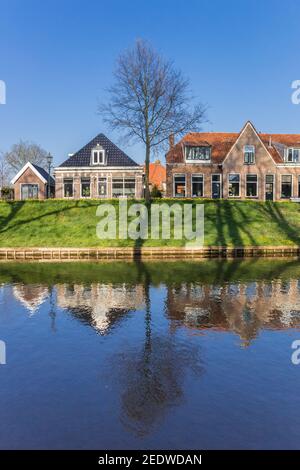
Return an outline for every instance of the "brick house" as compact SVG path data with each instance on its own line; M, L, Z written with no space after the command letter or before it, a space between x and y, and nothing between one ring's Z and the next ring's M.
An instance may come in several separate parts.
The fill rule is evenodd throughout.
M17 200L36 199L43 200L48 197L48 183L50 180L50 193L52 197L54 194L55 183L53 178L49 174L46 170L35 164L28 162L17 174L12 180L10 184L13 184L14 190L14 198Z
M160 160L156 160L155 162L151 163L149 163L149 184L150 192L155 185L162 193L163 194L165 194L166 188L166 168L165 166L161 164Z
M167 185L166 196L171 197L196 197L242 199L267 200L287 200L293 198L300 198L300 134L269 134L257 132L252 123L248 121L243 128L240 133L190 133L185 136L174 146L173 139L170 139L170 149L166 155Z
M99 134L86 145L74 154L69 155L69 158L54 170L55 178L55 194L56 198L103 198L120 197L125 196L139 198L143 197L144 190L143 187L143 167L139 165L113 143L103 134Z

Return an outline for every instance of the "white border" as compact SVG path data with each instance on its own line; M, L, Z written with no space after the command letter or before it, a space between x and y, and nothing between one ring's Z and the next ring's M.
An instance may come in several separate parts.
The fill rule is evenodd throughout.
M40 191L40 187L39 183L21 183L19 184L20 188L20 200L39 200ZM26 186L24 185L38 186L38 195L37 199L33 198L22 199L22 186ZM45 199L46 198L46 194L44 194Z
M213 199L217 199L219 198L213 198L213 194L212 187L213 183L217 183L212 181L212 177L216 175L220 176L220 182L219 180L220 186L220 195L219 199L224 199L223 198L222 196L223 184L223 177L222 173L212 173L211 176L211 198Z
M205 194L204 188L205 190L205 178L203 173L192 173L191 176L190 180L191 188L190 195L191 193L191 198L201 198L205 197L204 192ZM193 176L202 176L202 194L203 192L202 196L193 196L192 186L193 182Z
M256 173L249 173L245 174L245 198L248 199L260 199L259 196L259 175ZM257 177L256 184L257 195L255 196L247 196L247 176L251 175L249 176L255 176Z
M272 201L275 201L276 199L276 174L272 173L267 173L265 174L264 175L264 183L263 187L264 191L263 200L266 201L266 176L273 176L273 197Z
M173 197L179 199L188 197L187 196L187 177L185 173L174 173L173 176ZM175 196L175 176L184 176L185 178L185 195L183 196Z
M280 177L280 199L285 200L289 200L294 197L293 194L293 179L294 179L292 174L281 174ZM284 176L291 176L291 196L289 197L282 197L282 177Z
M21 176L28 168L32 170L39 179L45 184L49 183L48 182L38 171L30 162L27 162L23 167L11 181L11 184L15 184L17 181Z
M224 163L233 149L234 148L241 137L243 133L244 133L248 126L250 126L256 135L259 141L270 157L276 167L277 165L271 154L269 152L266 146L260 137L258 132L256 130L252 123L249 121L247 121L239 135L234 143L231 147L224 159L222 163L222 167L224 164Z
M232 199L242 198L241 197L241 174L236 172L234 173L228 173L227 176L227 185L228 183L227 192L227 198ZM237 196L229 196L229 176L231 175L239 175L239 195Z

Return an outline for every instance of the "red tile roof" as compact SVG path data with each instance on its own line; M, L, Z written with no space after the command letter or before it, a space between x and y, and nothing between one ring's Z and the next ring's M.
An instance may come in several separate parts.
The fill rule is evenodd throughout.
M204 145L208 145L212 147L212 163L222 163L227 154L241 133L229 133L209 132L207 133L190 133L184 136L167 154L167 162L170 156L173 162L179 162L182 160L183 146L186 145L193 146ZM285 146L295 146L300 147L300 134L275 134L257 133L276 163L280 163L283 162L282 157L276 147L276 143ZM271 147L270 144L270 137L271 139Z
M160 189L163 189L163 185L166 181L166 170L165 166L162 165L159 160L153 163L150 163L149 168L149 180L150 184L155 185Z

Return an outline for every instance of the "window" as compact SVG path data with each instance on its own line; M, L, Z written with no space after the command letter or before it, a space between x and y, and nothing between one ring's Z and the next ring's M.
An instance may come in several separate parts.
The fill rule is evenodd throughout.
M73 197L73 179L71 178L65 178L63 182L64 190L64 197L66 198Z
M38 199L38 184L21 184L21 198L22 200L29 199Z
M107 182L106 178L99 178L98 181L98 194L100 197L104 197L107 196Z
M81 178L81 197L90 197L90 178Z
M174 175L174 197L185 197L186 191L186 180L185 175Z
M97 147L92 150L92 164L95 165L103 165L105 162L105 150L102 148L97 148Z
M248 174L247 176L246 174L246 197L257 197L257 175L252 174Z
M124 197L122 196L130 197L134 197L135 195L135 178L128 178L124 177L126 178L113 178L112 181L112 197Z
M238 174L229 174L228 179L228 193L229 197L239 197L240 193L240 175Z
M252 145L245 145L244 148L244 163L247 164L254 164L255 162L255 147Z
M123 196L123 178L113 178L112 181L112 197L118 197Z
M211 177L211 186L212 198L221 198L221 174L213 174Z
M203 197L203 175L194 175L196 174L192 175L191 186L192 186L191 191L192 189L192 197Z
M186 156L186 161L210 161L211 157L211 148L208 146L198 146L196 147L188 146L185 148Z
M282 175L281 178L281 198L286 199L290 198L292 195L292 175Z
M298 198L300 198L300 176L298 176Z
M300 161L300 149L298 148L289 148L287 152L287 162L294 163L296 163Z
M124 195L128 197L134 197L135 195L135 179L133 178L124 178Z

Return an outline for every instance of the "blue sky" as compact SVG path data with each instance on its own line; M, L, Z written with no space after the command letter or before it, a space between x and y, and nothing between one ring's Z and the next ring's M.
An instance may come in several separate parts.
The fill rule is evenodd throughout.
M103 132L117 142L119 136L108 131L97 112L97 103L106 97L105 89L110 85L115 61L120 52L133 44L136 38L148 39L165 57L172 59L190 80L194 95L209 106L208 117L210 122L203 128L208 131L239 131L247 119L252 120L257 129L262 131L300 133L300 107L291 103L291 82L300 78L300 26L300 2L296 0L229 1L173 0L132 1L52 0L0 0L0 79L7 83L7 105L0 105L0 150L4 151L21 139L35 141L53 154L56 163L62 162L70 152L76 151L98 133ZM123 149L141 163L144 157L143 150L139 145L127 147L123 145Z

